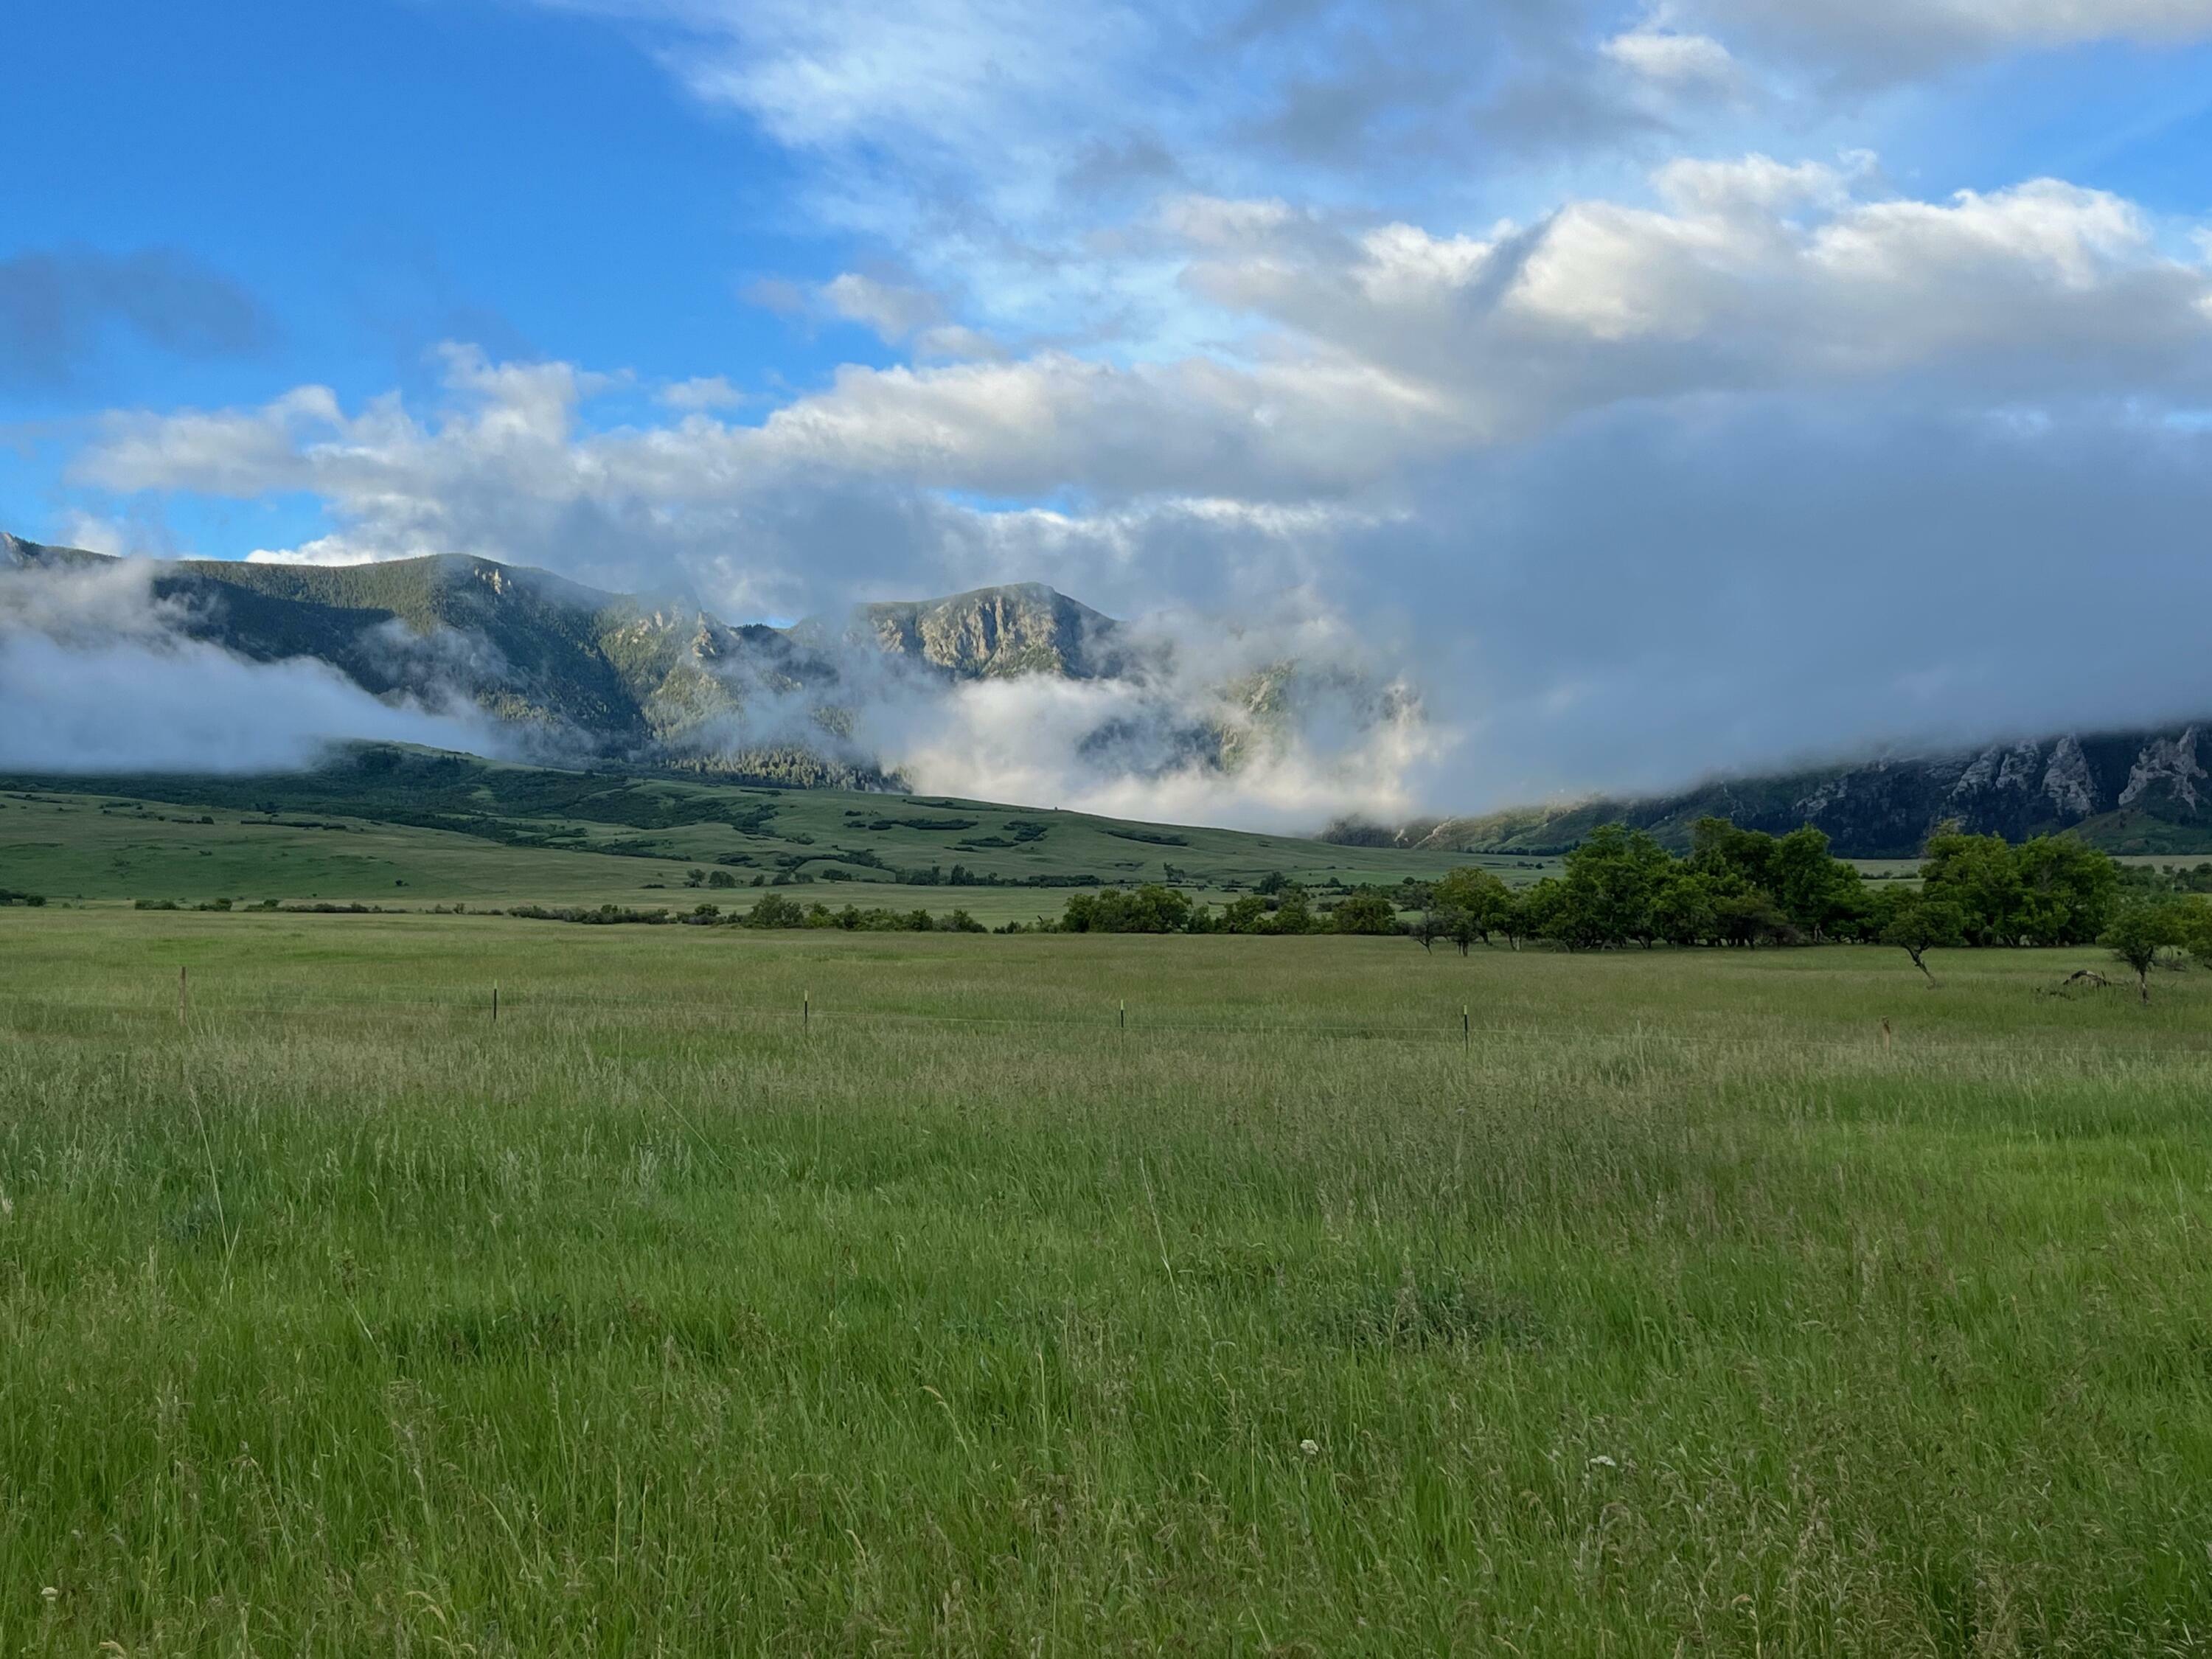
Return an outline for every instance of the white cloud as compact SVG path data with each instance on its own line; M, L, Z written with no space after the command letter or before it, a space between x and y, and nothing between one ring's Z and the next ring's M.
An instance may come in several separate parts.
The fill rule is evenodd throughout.
M131 561L86 569L17 571L0 575L0 703L9 717L0 724L0 768L37 772L163 770L253 773L312 765L335 741L378 738L495 753L497 739L481 720L377 700L333 668L311 659L252 663L188 635L189 612L153 597L154 564Z
M1160 222L1169 234L1188 246L1200 248L1240 247L1282 234L1301 218L1286 203L1276 198L1238 200L1197 194L1182 194L1171 198L1161 205Z
M960 325L943 324L921 331L913 340L915 353L918 358L934 361L968 361L1000 362L1009 361L1014 355L1000 339L984 331Z
M1182 612L1145 617L1122 629L1119 642L1145 666L1136 677L1115 680L992 679L931 691L908 686L862 708L859 732L927 793L1059 805L1151 820L1298 832L1359 811L1399 813L1415 810L1414 781L1443 750L1449 735L1429 720L1409 688L1374 671L1379 641L1362 635L1309 592L1291 590L1254 605L1237 622Z
M721 375L696 377L663 386L654 394L662 405L680 413L708 412L735 407L745 402L744 394Z
M951 320L951 308L941 295L907 283L848 271L813 287L769 281L753 284L748 295L754 301L791 319L856 324L871 331L886 345L904 347L915 361L1006 361L1016 355L1003 338L988 331Z
M823 301L836 316L866 325L887 342L897 343L941 320L945 313L936 296L918 289L884 282L849 271L833 279L822 289Z
M1335 818L1363 811L1387 817L1410 816L1420 805L1410 786L1441 746L1441 738L1410 714L1316 734L1294 726L1279 734L1254 728L1249 714L1212 695L1169 704L1141 690L1100 682L994 680L958 686L945 696L918 705L896 736L903 771L923 791L981 799L1030 802L1151 821L1307 833ZM1254 751L1230 772L1195 758L1131 767L1096 753L1098 734L1109 732L1139 745L1167 741L1159 722L1196 711L1248 735ZM1325 717L1330 707L1322 699L1314 711Z
M1436 0L1115 0L1097 5L1039 7L1022 0L930 0L890 13L863 0L537 0L609 20L658 57L695 98L743 114L790 151L807 183L806 209L906 273L887 295L858 289L875 279L841 276L827 296L775 278L753 287L764 301L796 312L828 305L927 358L1006 356L1010 340L1099 341L1127 356L1152 356L1219 337L1145 234L1155 216L1187 244L1248 238L1256 227L1200 224L1203 211L1304 216L1322 204L1364 217L1434 222L1481 201L1532 219L1535 199L1565 179L1610 187L1670 153L1801 142L1869 118L1867 88L1933 80L1964 61L2110 39L2164 46L2212 38L2212 0L1875 0L1820 6L1765 0L1662 0L1625 16L1619 0L1530 0L1500 9Z
M842 368L801 394L752 399L720 374L647 386L570 362L508 362L456 345L433 396L357 398L309 384L256 408L116 412L76 459L71 539L158 547L161 497L304 495L323 503L325 533L253 558L324 563L457 551L544 565L608 587L685 586L737 619L1035 576L1127 615L1171 602L1244 614L1288 591L1403 653L1464 747L1352 755L1316 737L1218 797L1206 775L1155 766L1106 787L1063 741L1124 691L978 687L905 735L939 787L1284 822L1343 791L1452 806L1900 731L2160 712L2197 694L2185 619L2208 598L2192 564L2212 368L2212 235L2087 183L2030 176L2003 188L1899 156L1905 196L1860 144L1990 117L1997 94L1961 67L2101 41L2156 48L2212 40L2212 0L1525 0L1494 8L1449 0L1117 0L1057 8L1012 0L536 0L616 25L698 101L750 123L802 180L787 219L832 238L849 270L756 280L744 294L820 337L831 319L871 329L900 362ZM2154 591L2160 659L2130 653L2127 605Z
M0 768L33 772L168 771L257 774L312 766L336 742L350 739L399 741L449 749L488 749L490 737L483 726L379 703L335 670L301 659L275 665L252 665L210 646L104 646L71 651L37 635L0 634L0 696L11 714L0 735Z
M1850 170L1818 161L1784 163L1762 154L1724 160L1681 157L1661 166L1652 178L1656 193L1671 211L1681 216L1724 219L1741 215L1784 217L1806 208L1834 213L1849 208L1853 179L1873 170L1875 158L1860 152L1846 158Z
M1302 343L1305 356L1269 372L1291 380L1311 365L1349 358L1447 410L1443 438L1516 436L1625 399L1862 383L1904 374L1936 378L1966 403L2030 397L2205 396L2212 365L2203 304L2212 280L2203 265L2170 257L2142 213L2114 196L2045 179L1937 203L1856 198L1870 163L1786 166L1758 155L1731 163L1676 162L1660 171L1656 209L1601 199L1571 201L1529 228L1498 227L1481 237L1437 236L1412 225L1324 239L1303 224L1295 234L1200 248L1187 278L1217 304L1269 320Z
M659 59L696 100L745 117L793 157L807 214L906 272L916 291L958 298L943 321L1003 338L1107 340L1147 353L1203 327L1146 248L1142 227L1164 200L1177 197L1360 202L1410 214L1468 195L1470 154L1571 155L1672 128L1683 115L1648 107L1662 80L1673 103L1718 92L1725 49L1683 32L1632 31L1611 57L1599 49L1613 0L1532 0L1504 9L1425 0L1374 5L1340 0L1112 0L1098 4L1038 6L1027 0L929 0L891 11L863 0L538 0L539 4L608 19ZM805 284L773 276L748 289L759 301L794 314L811 309ZM923 325L865 301L848 311L898 341L921 336ZM971 356L974 349L924 337L925 353Z
M119 556L134 550L131 527L111 518L72 508L63 514L57 539L59 544Z
M743 5L701 0L597 0L589 9L675 24L708 48L685 54L678 70L698 96L738 106L784 143L826 147L896 132L913 143L982 147L993 141L1010 109L1027 106L1038 114L1058 94L1082 96L1085 66L1124 57L1141 46L1146 33L1133 9L1114 5L1039 8L1019 0L922 0L892 11L857 0L747 0Z
M1186 280L1257 329L1243 351L1128 364L1048 351L1016 361L840 370L828 389L789 401L756 427L691 415L677 426L590 429L580 411L613 378L561 364L497 365L457 347L447 362L451 401L428 422L388 398L348 414L326 390L303 387L258 410L116 416L77 465L80 477L116 490L182 489L245 496L297 489L325 495L343 518L339 545L392 554L550 548L577 506L648 542L743 529L755 507L793 490L915 487L1019 498L1074 490L1103 501L1205 496L1281 502L1350 498L1468 444L1518 437L1624 400L1933 377L1965 402L2212 392L2211 272L2165 253L2144 215L2122 198L2049 179L1932 202L1855 198L1867 163L1787 165L1757 155L1730 163L1673 163L1657 175L1660 207L1573 200L1534 227L1443 237L1403 223L1356 234L1309 220L1206 204L1178 221L1198 228ZM927 316L856 282L845 294L891 327Z
M1644 27L1625 32L1605 41L1601 49L1605 56L1644 78L1675 91L1733 92L1742 82L1742 71L1725 46L1710 36Z

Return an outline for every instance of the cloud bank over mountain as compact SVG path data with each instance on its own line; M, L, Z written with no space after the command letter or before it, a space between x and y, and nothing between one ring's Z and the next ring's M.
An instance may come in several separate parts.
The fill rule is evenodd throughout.
M1117 806L1146 816L1307 830L1345 812L1413 810L1397 780L1437 738L1408 687L1370 673L1364 644L1289 606L1236 622L1164 615L1122 624L1040 586L989 588L933 600L872 605L784 629L731 625L682 601L599 592L537 571L451 556L343 568L125 560L0 537L0 678L27 716L23 729L0 741L0 764L38 771L289 769L312 764L344 738L398 739L563 766L621 764L795 786L899 787L990 799Z
M241 774L294 769L313 764L335 741L377 738L497 754L504 745L492 724L473 714L374 697L334 668L307 657L261 664L189 635L181 609L155 599L149 562L127 561L82 569L0 571L0 769L29 772L175 771Z

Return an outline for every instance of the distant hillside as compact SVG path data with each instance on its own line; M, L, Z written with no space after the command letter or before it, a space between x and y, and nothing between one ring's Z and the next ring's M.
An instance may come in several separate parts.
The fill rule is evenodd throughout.
M1968 830L2018 838L2064 830L2115 853L2191 854L2212 851L2212 724L2162 730L2058 738L1918 757L1900 757L1775 775L1714 780L1678 794L1640 799L1597 799L1555 808L1520 809L1480 817L1429 820L1388 830L1353 823L1334 826L1328 837L1345 842L1449 851L1548 852L1569 848L1596 824L1614 821L1647 829L1676 848L1686 846L1692 823L1708 814L1779 834L1809 822L1828 834L1838 854L1863 858L1913 857L1936 824L1955 818Z
M1058 911L1068 890L1164 881L1217 896L1246 890L1272 874L1325 886L1434 878L1457 861L1450 854L1343 848L1308 839L1152 823L933 796L766 787L684 775L527 767L399 745L352 744L313 770L257 776L131 775L0 776L0 884L60 897L205 899L217 896L344 898L529 896L561 900L621 896L649 886L682 890L699 872L702 898L750 899L730 890L789 885L811 902L971 906L1000 920Z

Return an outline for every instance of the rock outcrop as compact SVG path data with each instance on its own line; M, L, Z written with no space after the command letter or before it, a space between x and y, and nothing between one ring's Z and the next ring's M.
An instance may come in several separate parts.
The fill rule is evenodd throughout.
M988 587L938 599L873 604L860 608L847 629L847 638L871 643L886 656L939 670L958 678L1000 678L1038 672L1079 679L1111 676L1121 666L1114 620L1043 585L1032 583Z

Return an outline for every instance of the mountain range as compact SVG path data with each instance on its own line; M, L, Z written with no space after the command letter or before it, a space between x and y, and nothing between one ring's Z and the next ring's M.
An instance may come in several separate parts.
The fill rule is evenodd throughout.
M1601 798L1467 817L1431 818L1388 829L1352 821L1331 826L1325 837L1345 843L1455 851L1551 853L1571 848L1597 824L1617 822L1647 830L1676 848L1686 847L1695 821L1711 815L1778 835L1809 823L1826 833L1838 854L1858 858L1911 858L1938 824L1954 820L1968 831L2018 839L2068 830L2113 853L2146 854L2212 854L2212 722L2115 733L2067 735L1757 775L1713 779L1681 793L1644 798Z
M787 627L726 623L685 599L617 594L480 557L439 556L336 568L190 559L142 564L164 626L257 662L315 658L380 698L472 705L498 721L526 759L648 765L783 786L901 788L900 757L874 752L857 714L974 681L1032 675L1111 683L1140 690L1079 738L1080 750L1102 769L1138 773L1194 766L1233 771L1324 700L1374 729L1411 715L1406 693L1340 669L1282 660L1179 682L1170 647L1040 583L992 586L942 598L863 605L840 618L811 618ZM2072 734L1708 781L1674 794L1607 798L1386 826L1349 818L1325 832L1341 844L1507 853L1559 852L1601 822L1625 821L1682 845L1697 817L1713 814L1779 833L1811 822L1847 856L1911 857L1941 822L2010 837L2068 830L2118 853L2212 853L2212 722L2118 732ZM120 571L125 561L0 534L0 571Z
M313 657L380 698L472 704L496 720L533 757L629 760L797 785L888 787L896 776L849 742L854 702L879 692L884 673L931 684L1032 673L1084 678L1134 675L1146 665L1115 621L1041 584L994 586L937 599L868 605L839 622L812 618L787 628L727 624L686 600L606 593L547 573L470 556L447 555L334 568L187 559L151 564L151 599L172 629L258 663ZM0 534L0 570L85 571L122 565L106 556Z
M1419 717L1406 694L1346 665L1281 655L1264 632L1225 623L1192 642L1117 621L1042 583L992 586L942 598L872 604L783 627L725 623L688 599L604 592L544 571L450 554L344 567L204 560L126 560L0 535L0 576L9 571L146 583L143 596L161 634L210 644L252 663L314 659L384 701L474 711L495 722L500 752L542 765L612 764L694 772L775 786L901 789L913 748L961 741L959 722L945 719L946 696L974 683L1035 677L1097 685L1103 696L1060 702L1051 738L1082 776L1105 779L1243 771L1293 747L1309 720L1338 743Z

